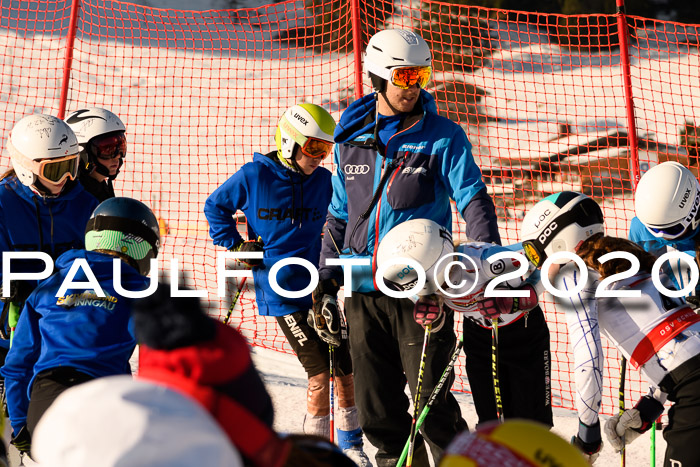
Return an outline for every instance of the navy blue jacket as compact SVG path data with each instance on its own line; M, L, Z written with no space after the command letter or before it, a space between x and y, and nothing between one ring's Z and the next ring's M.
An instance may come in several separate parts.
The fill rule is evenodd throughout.
M303 309L308 310L312 305L311 297L291 298L282 297L272 290L269 283L269 269L279 260L290 257L303 258L317 268L321 245L321 235L332 191L329 170L319 166L310 176L303 176L286 168L276 160L276 152L265 155L255 153L253 162L247 163L211 194L205 202L204 212L210 226L210 235L215 244L230 250L241 238L233 217L239 208L246 216L250 233L261 237L264 245L264 259L261 266L253 268L253 273L257 304L260 315L283 316ZM282 267L277 274L277 284L285 290L296 291L306 288L310 282L310 274L304 267L295 265Z
M56 262L57 272L40 283L27 300L20 317L11 347L0 373L5 379L8 410L13 429L16 434L25 425L31 387L37 374L45 370L64 366L73 368L95 377L123 374L131 374L129 360L136 345L131 322L131 299L117 295L113 287L113 256L87 250L71 250L60 256ZM55 297L73 263L78 258L86 261L106 296L98 298L92 290L84 288L70 289L63 296ZM122 261L121 286L128 291L138 291L147 289L149 280L132 267ZM79 269L72 282L88 281L84 271Z

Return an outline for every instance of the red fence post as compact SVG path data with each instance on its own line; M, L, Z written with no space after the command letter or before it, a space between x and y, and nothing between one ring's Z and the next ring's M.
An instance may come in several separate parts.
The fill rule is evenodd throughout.
M65 51L63 71L62 83L58 114L57 117L63 119L65 114L68 90L70 81L70 73L72 64L74 44L77 26L77 21L80 3L80 0L72 0L71 13Z
M639 168L638 145L631 80L630 63L629 56L627 22L625 12L624 0L616 0L616 11L620 49L621 66L623 75L623 79L628 126L628 145L630 149L629 167L633 186L635 190L640 177Z
M353 41L354 57L355 79L355 93L356 99L360 99L363 95L362 78L362 53L363 49L362 32L360 18L361 13L359 0L351 0L351 14Z

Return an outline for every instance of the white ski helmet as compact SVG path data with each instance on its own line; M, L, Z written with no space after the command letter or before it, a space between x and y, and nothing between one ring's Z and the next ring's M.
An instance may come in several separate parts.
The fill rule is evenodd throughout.
M391 260L392 264L384 271L383 278L386 285L393 290L402 291L411 289L416 283L418 279L418 275L414 268L402 261L394 261L398 258L405 258L414 260L421 265L426 274L426 281L424 287L415 294L422 296L437 292L436 278L440 285L445 282L444 274L447 267L451 262L450 258L441 259L454 253L454 247L451 233L444 227L432 220L420 218L403 222L392 228L382 239L377 251L377 268Z
M691 171L676 161L667 161L651 168L641 177L635 192L635 211L638 218L654 236L670 240L680 237L691 227L694 231L700 223L700 184Z
M432 61L430 48L424 39L419 35L411 30L397 29L387 29L376 33L369 39L364 58L365 69L372 81L373 87L380 92L384 90L385 83L391 79L392 69L400 67L415 66L431 66Z
M604 218L600 206L591 198L584 194L570 191L565 191L548 196L540 201L528 212L523 220L521 228L521 238L525 255L534 266L540 267L549 256L559 251L575 252L582 242L597 233L604 233ZM569 260L554 260L554 264L562 264Z
M286 165L295 171L300 172L293 159L296 145L300 147L303 154L315 158L326 158L334 142L333 134L337 123L330 114L320 106L309 103L302 103L293 106L286 110L279 121L275 136L278 158Z
M81 150L81 162L88 173L95 170L100 174L111 179L116 178L126 153L126 127L120 118L112 112L103 108L95 107L90 107L77 110L71 113L65 120L75 133ZM105 158L119 157L119 167L115 175L110 175L109 169L99 162L98 156Z
M59 118L45 114L34 114L25 117L18 121L11 130L8 142L8 150L10 154L13 167L21 183L32 188L36 192L43 196L56 196L46 191L46 185L58 185L67 178L74 180L77 175L79 159L79 148L75 134L67 124ZM42 182L37 186L37 181Z

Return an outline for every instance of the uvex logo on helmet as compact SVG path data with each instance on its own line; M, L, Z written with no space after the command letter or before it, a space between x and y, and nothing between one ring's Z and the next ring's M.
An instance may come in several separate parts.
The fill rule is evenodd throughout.
M556 222L552 222L543 232L538 238L539 242L542 244L544 244L548 237L552 235L557 228L557 224Z
M685 192L681 201L679 205L678 206L679 208L683 208L688 200L689 196L690 196L691 190L688 188L686 188Z
M539 227L544 220L550 215L551 211L548 209L544 211L535 222L535 228L539 228Z
M308 120L306 119L298 113L295 112L293 116L296 119L300 121L303 125L307 125L308 124Z
M358 175L367 174L370 169L369 165L364 164L360 165L352 165L348 164L343 167L343 171L348 175Z

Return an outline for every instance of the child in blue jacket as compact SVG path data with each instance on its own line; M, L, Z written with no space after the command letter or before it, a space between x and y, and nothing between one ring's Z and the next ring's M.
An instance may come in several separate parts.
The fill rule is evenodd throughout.
M362 465L370 465L362 449L362 435L355 406L352 368L346 343L341 338L339 330L340 318L336 304L325 309L333 311L323 320L308 312L313 306L311 294L295 298L286 297L275 292L270 285L270 269L280 260L291 257L308 261L314 268L318 266L323 228L332 190L329 171L319 165L332 149L335 122L327 111L314 104L304 103L290 107L280 119L275 138L277 150L265 155L256 153L252 162L246 164L211 194L205 203L204 212L210 226L210 235L215 244L232 251L263 252L262 260L243 260L252 267L258 311L263 316L274 316L307 373L309 381L306 414L303 425L304 433L330 437L329 345L335 346L336 364L334 370L338 401L336 415L339 445L349 456ZM311 274L301 265L287 265L277 272L276 281L281 288L288 291L299 291L309 286ZM238 232L234 216L239 209L246 215L250 237L256 240L244 241Z
M114 258L121 258L121 288L131 292L142 291L148 287L148 275L151 259L157 256L160 242L158 221L148 207L139 201L129 198L112 198L98 205L88 222L85 234L86 250L69 250L56 260L56 273L41 282L28 298L19 319L12 345L0 373L5 379L8 410L14 435L12 442L20 452L29 452L32 433L42 415L61 392L70 387L98 377L131 373L129 361L136 345L131 323L131 299L120 295L115 289L113 273ZM77 259L82 265L73 276L70 271ZM97 281L101 290L94 290L91 285L84 284L92 279ZM83 268L88 266L95 279ZM61 291L64 281L70 287Z

